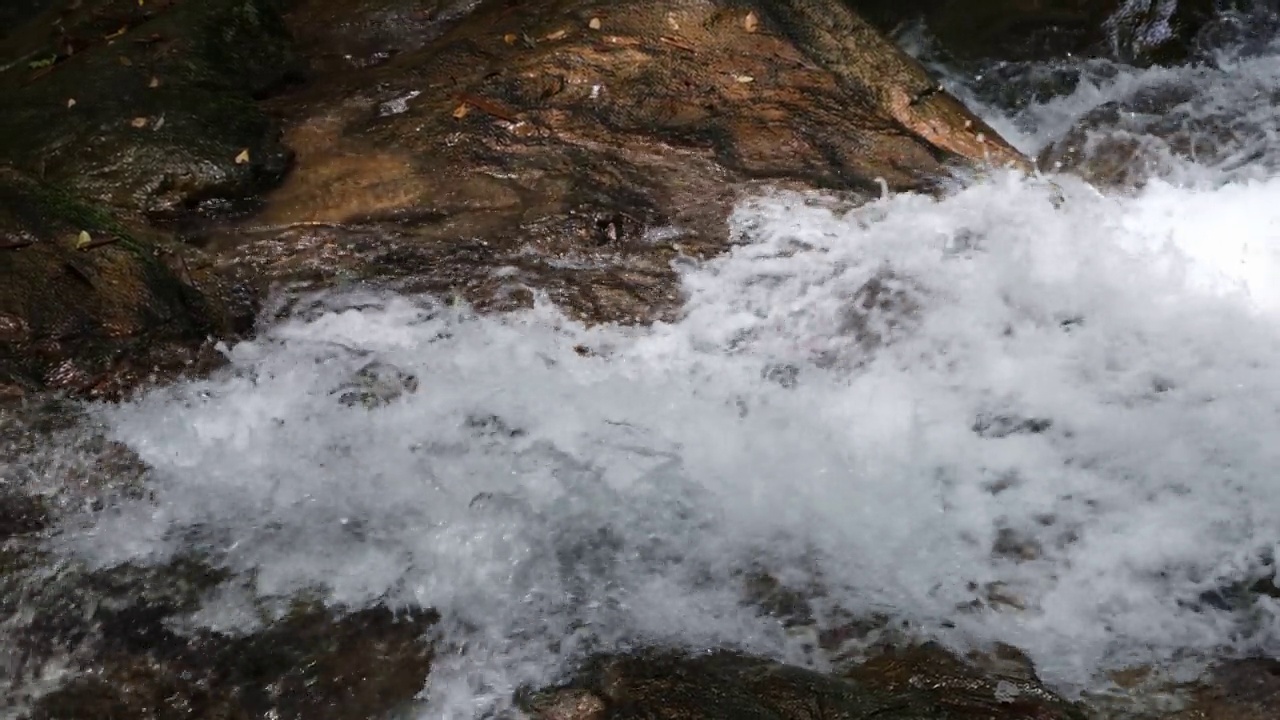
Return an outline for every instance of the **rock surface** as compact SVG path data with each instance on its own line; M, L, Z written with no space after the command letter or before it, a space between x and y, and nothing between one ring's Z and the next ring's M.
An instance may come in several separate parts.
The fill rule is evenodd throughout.
M53 23L41 16L0 42L0 90L7 99L0 113L0 155L12 164L93 200L121 209L152 214L172 214L205 203L244 201L278 180L287 168L289 153L280 142L279 131L253 101L296 74L301 67L273 0L208 0L204 2L87 0L60 4Z
M404 278L412 289L459 296L482 307L515 307L531 303L534 291L544 291L581 318L632 323L670 316L680 304L671 262L681 256L701 257L727 246L724 218L741 191L759 181L877 195L882 189L927 189L954 168L988 163L1027 165L1015 151L934 82L921 67L836 0L799 0L765 3L546 0L536 3L482 5L463 18L430 26L439 37L416 51L412 44L379 65L362 64L272 103L287 128L286 141L297 153L297 168L248 226L224 229L212 244L229 262L275 281L324 286L349 280ZM323 37L311 24L331 13L332 3L316 0L293 11L298 37ZM400 3L371 3L367 21L347 20L362 29L399 11Z
M131 228L110 212L11 168L0 167L0 395L21 395L24 391L48 388L109 394L162 366L172 370L183 367L208 337L242 329L252 320L251 300L237 296L235 280L214 273L209 262L190 250L147 231Z
M919 3L895 3L882 0L854 0L853 5L886 30L921 20L949 58L957 61L990 60L1012 61L1047 60L1072 56L1107 57L1138 65L1163 64L1185 60L1195 52L1197 35L1208 26L1218 12L1214 0L929 0Z
M724 652L693 656L663 653L600 659L578 681L566 687L531 697L526 706L541 720L717 720L727 718L754 720L934 720L938 718L1010 720L1082 720L1082 711L1040 687L1034 680L1013 681L984 674L934 646L924 646L860 666L844 678L746 656Z

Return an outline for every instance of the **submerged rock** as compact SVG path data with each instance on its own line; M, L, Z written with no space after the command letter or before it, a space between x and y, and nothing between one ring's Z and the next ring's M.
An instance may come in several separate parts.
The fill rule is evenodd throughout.
M727 718L746 720L868 720L935 720L939 718L998 720L1078 720L1084 717L1081 710L1044 689L1033 679L1013 679L987 674L934 646L924 646L867 663L842 677L733 653L721 652L691 656L664 652L600 659L573 684L529 698L527 708L542 720L621 720L625 719L716 720Z
M1276 170L1278 160L1271 148L1277 127L1272 108L1280 96L1274 89L1248 86L1242 80L1235 86L1225 76L1215 87L1179 79L1139 89L1123 100L1105 103L1084 115L1062 139L1044 149L1036 161L1044 171L1070 171L1098 185L1107 187L1136 188L1155 176L1173 181L1192 179L1208 167L1222 174L1224 178L1265 177Z
M919 65L837 0L796 0L774 3L543 0L519 5L482 4L418 50L410 42L380 65L347 71L271 103L287 126L286 142L297 151L297 168L250 223L210 234L227 262L281 281L302 281L312 287L373 278L404 279L406 288L460 297L484 308L526 307L540 290L585 319L640 323L671 314L680 303L671 262L682 256L701 257L726 247L725 219L735 198L753 182L871 194L887 189L928 189L953 169L993 163L1027 166L1022 157L945 91ZM399 5L389 1L358 5L375 8L367 22L347 17L350 26L364 28ZM332 5L310 0L290 16L300 23ZM300 36L317 32L304 23Z
M1280 709L1280 660L1265 658L1252 658L1226 662L1213 669L1205 680L1193 690L1187 707L1173 716L1171 720L1262 720L1276 717Z

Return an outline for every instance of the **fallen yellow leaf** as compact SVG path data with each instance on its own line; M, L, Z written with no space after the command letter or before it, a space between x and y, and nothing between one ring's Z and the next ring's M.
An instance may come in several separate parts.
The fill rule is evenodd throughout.
M113 40L122 36L128 31L128 25L123 25L117 30L103 37L106 40Z
M149 120L147 117L140 116L132 119L130 123L132 127L139 129L144 128L148 124Z
M516 34L512 33L508 33L503 36L504 42L509 45L514 45L518 38Z
M568 33L568 31L564 29L561 29L544 36L543 40L550 41L556 41L564 38Z
M673 13L669 12L666 17L669 27L673 30L678 31L680 30L680 26Z
M121 55L118 59L121 65L128 67L133 65L132 61L129 57Z
M747 33L754 33L758 30L759 24L759 19L755 11L750 11L745 17L743 21L743 26Z
M598 17L592 17L588 24L589 28L593 30L600 30L602 26L602 20Z
M152 76L149 81L148 86L150 88L157 88L161 83L160 79L156 76Z
M461 120L469 113L470 107L467 103L460 103L451 114L456 119Z
M250 162L250 154L248 148L242 150L239 154L235 156L234 161L236 164L241 165L246 164Z
M69 98L67 101L66 106L69 109L75 106L77 101L73 98Z
M83 249L91 243L92 239L90 235L87 231L83 230L79 232L75 245L76 250Z
M750 83L754 81L754 77L747 75L738 75L734 77L737 83Z

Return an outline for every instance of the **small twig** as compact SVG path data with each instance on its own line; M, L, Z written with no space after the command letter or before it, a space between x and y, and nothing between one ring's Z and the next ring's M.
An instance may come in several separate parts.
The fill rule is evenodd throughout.
M662 36L658 39L663 43L690 53L696 53L697 52L696 48L682 41L670 36Z
M507 122L514 123L518 122L518 118L514 111L493 100L469 93L459 93L456 97L460 101Z
M78 249L82 251L85 251L112 244L119 242L121 238L114 236L110 237L95 239L79 248Z

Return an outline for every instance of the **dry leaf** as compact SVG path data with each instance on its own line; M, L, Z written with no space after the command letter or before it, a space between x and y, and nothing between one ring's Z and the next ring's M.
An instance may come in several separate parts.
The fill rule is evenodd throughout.
M90 235L87 231L83 230L79 232L75 245L76 250L84 249L93 241Z
M739 83L749 83L754 82L754 77L747 75L735 75L735 81Z
M600 30L602 26L602 22L600 18L596 17L592 17L588 24L589 28L593 30Z
M152 76L149 81L148 87L153 89L159 87L161 83L160 79L156 76Z
M469 113L470 107L467 103L460 103L451 114L456 119L461 120Z
M745 17L743 21L743 26L747 33L755 33L759 27L759 19L757 15L754 11L750 11Z
M69 98L67 101L66 106L68 109L73 108L76 104L77 101L73 98Z
M248 148L242 150L239 154L235 156L234 161L236 164L241 165L246 164L250 162L250 154Z
M666 19L669 27L673 30L678 31L680 30L680 26L675 17L673 13L668 13Z
M561 29L544 36L543 40L550 41L556 41L564 38L568 33L568 31L564 29Z
M109 41L120 37L124 35L129 29L127 25L122 25L119 29L109 34L104 36L104 39Z
M514 45L518 38L516 34L512 33L508 33L503 36L504 42L508 45Z
M133 65L132 60L128 57L123 55L118 58L120 64L127 67Z
M146 117L140 116L132 119L130 123L132 127L139 129L144 128L149 123L149 119Z

